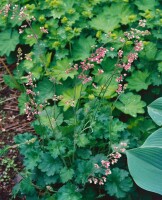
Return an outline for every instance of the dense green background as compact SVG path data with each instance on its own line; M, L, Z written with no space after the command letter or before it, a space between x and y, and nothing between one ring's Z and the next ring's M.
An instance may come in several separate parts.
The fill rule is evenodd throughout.
M133 27L137 27L139 19L147 19L147 28L152 34L144 38L144 49L140 54L138 59L133 65L125 81L129 86L114 107L113 113L109 112L110 106L116 97L117 82L112 80L102 102L102 109L99 109L96 121L93 128L95 133L92 138L83 134L78 138L77 143L78 147L85 152L77 152L78 159L74 167L70 169L62 168L62 174L60 184L65 183L73 177L74 171L84 178L75 177L75 181L79 184L83 185L86 178L86 171L91 170L91 162L83 159L82 154L86 154L89 160L88 151L90 142L94 149L97 145L96 140L102 141L108 139L109 115L113 115L113 129L111 130L113 134L113 142L118 143L122 140L127 140L129 144L129 148L139 147L145 140L157 127L155 123L150 119L147 113L146 106L158 97L162 96L162 26L162 2L153 0L116 0L112 1L104 0L68 0L64 1L58 0L35 1L31 0L12 0L11 4L17 4L21 7L26 6L30 15L35 17L37 20L32 22L33 31L38 35L39 43L34 39L27 38L27 35L32 33L30 27L26 28L23 34L18 34L18 29L22 22L17 19L12 20L8 17L0 16L0 56L6 56L8 64L16 63L17 51L18 47L21 47L25 53L32 52L33 62L23 60L14 72L15 79L21 84L26 82L25 76L28 72L32 73L37 82L36 92L40 92L37 102L42 103L47 99L50 103L50 107L46 107L52 117L53 113L52 108L59 116L57 123L61 125L63 121L63 116L68 126L62 126L62 133L70 135L70 129L73 129L73 111L64 103L72 99L76 90L80 91L80 83L76 84L76 80L74 77L78 72L67 74L64 72L75 63L78 63L88 57L92 51L92 46L96 44L99 48L102 45L107 48L114 47L116 51L109 51L102 64L97 67L105 71L103 78L95 78L95 83L100 87L98 91L87 85L83 90L81 101L85 106L83 110L78 113L78 120L83 120L87 113L86 109L92 110L96 107L93 103L95 97L99 96L99 92L107 77L111 75L114 69L117 58L117 52L123 46L119 41L119 37L126 31ZM56 158L59 154L54 156L51 149L57 149L54 143L48 141L46 145L47 151L38 154L40 143L35 143L30 146L23 146L21 151L25 158L24 164L27 170L24 175L29 181L24 180L15 190L27 195L27 199L31 199L35 193L35 188L27 183L33 180L44 189L46 185L55 184L59 178L53 175L61 169L62 165L58 159L56 171L49 171L56 161L52 159L51 155ZM123 199L127 200L140 199L148 200L153 199L150 193L144 192L135 185L132 188L132 183L128 174L126 158L124 156L113 170L113 173L105 189L109 199L111 195L116 199ZM95 187L85 187L83 192L77 193L75 184L69 183L60 188L57 194L56 199L61 200L70 198L76 200L81 199L83 194L83 199L95 199L99 194ZM25 92L22 87L22 93L19 99L20 114L24 112L24 103L28 100ZM40 119L46 129L44 132L51 134L49 122L44 111L41 115ZM51 100L56 91L56 95L63 95L64 99L59 102L56 110ZM19 135L15 140L18 144L33 137L29 132L24 135ZM16 82L11 81L10 76L5 75L4 80L13 88L17 88ZM63 86L56 84L56 88L54 91L54 85L50 78L55 78L57 82L64 82ZM124 50L128 53L132 46L131 42L127 42ZM42 34L39 29L43 26L48 29L49 34ZM37 120L34 125L37 133L42 132L39 128ZM49 198L49 193L45 194L41 199L55 199L55 196ZM0 8L11 1L2 0ZM71 145L64 137L63 142L69 144L68 148L70 149ZM60 143L62 154L66 148ZM94 70L92 75L96 76L98 70ZM77 165L86 166L83 170ZM79 93L76 96L76 100L80 98ZM39 180L39 172L43 178ZM110 31L111 33L109 39L107 35ZM68 174L64 181L64 174ZM64 111L64 116L59 113ZM101 194L105 193L103 188ZM59 132L56 139L59 139ZM102 113L108 113L103 116ZM94 159L98 159L93 155ZM35 173L38 177L33 175Z

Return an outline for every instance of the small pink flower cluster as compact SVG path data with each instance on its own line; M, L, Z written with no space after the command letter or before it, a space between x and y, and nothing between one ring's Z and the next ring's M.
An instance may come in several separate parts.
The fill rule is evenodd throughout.
M31 54L32 53L27 53L29 54L25 54L25 59L29 61L32 61Z
M48 33L48 30L43 27L40 27L40 31L43 33Z
M123 50L119 50L118 53L118 57L121 58L122 58L123 54Z
M19 20L23 20L27 18L28 16L28 14L26 14L26 10L27 10L26 6L20 8L19 16Z
M104 182L106 182L106 177L104 176L101 178L97 178L93 177L88 179L88 182L91 183L97 184L98 183L100 185L104 185Z
M103 171L104 169L104 174L102 178L101 177L99 178L92 176L88 179L88 182L91 183L102 185L104 185L104 182L106 182L107 176L111 174L111 168L110 170L111 165L113 165L118 162L118 161L121 157L122 156L121 153L124 153L126 149L127 145L127 143L126 142L122 142L117 146L113 146L113 152L108 156L108 160L101 160L101 165L99 165L95 163L94 166L96 169L97 170L101 169Z
M26 77L28 81L26 84L26 86L30 86L32 89L26 89L26 93L29 97L29 103L28 101L25 105L25 109L24 109L27 116L27 120L31 121L35 115L39 114L38 108L42 108L43 107L41 103L41 105L39 105L35 102L35 98L37 94L33 91L34 86L35 88L34 82L33 84L32 74L33 73L29 72L29 75Z
M21 34L25 31L23 30L28 26L26 25L22 25L19 29L19 34Z
M135 44L134 50L137 51L137 52L142 50L143 48L143 42L141 41L136 41Z
M124 33L124 34L129 40L136 39L140 39L141 35L142 36L150 35L150 32L148 30L142 31L138 29L132 28L131 27L131 31L127 32Z
M81 74L78 77L78 78L83 80L82 83L85 84L92 81L92 77L84 74L84 72L85 72L93 68L94 67L94 63L100 64L103 60L104 56L105 57L107 51L109 51L105 48L101 47L97 49L96 49L95 53L91 54L91 55L88 59L83 61L84 62L79 63L82 65L79 66L82 70ZM101 69L98 69L98 74L101 74L105 72ZM94 87L97 88L97 87L98 86ZM88 63L91 62L93 63Z
M69 100L65 102L65 104L71 106L71 107L75 107L75 101L73 100Z
M84 73L93 68L94 68L94 63L100 64L105 56L107 51L109 51L105 48L101 47L97 49L96 49L95 53L91 54L91 56L83 61L79 63L81 64L80 65L76 64L72 67L66 70L65 73L67 73L67 74L75 70L81 69L82 70L80 74L79 73L78 78L82 80L82 84L85 84L92 81L92 77L87 75L87 74ZM101 69L98 69L98 73L99 75L105 72ZM97 85L96 87L94 83L93 85L96 89L97 87ZM111 47L113 49L111 49L113 52L114 48Z
M101 47L97 49L96 49L95 53L91 54L91 57L87 59L92 62L97 62L95 63L100 64L103 60L103 59L105 56L108 50L105 48Z
M116 66L117 66L124 69L126 71L130 70L132 65L134 61L138 59L138 54L142 49L143 51L143 42L140 40L139 40L141 36L149 35L151 33L147 30L143 31L133 28L130 28L132 29L128 32L125 32L124 34L128 41L129 40L133 40L134 44L134 46L133 51L128 54L127 57L127 61L126 63L122 63L122 58L124 53L123 49L120 49L118 52L119 63L116 64ZM116 79L116 80L118 83L118 87L116 91L119 94L123 92L126 87L126 83L124 86L122 83L124 78L123 77L128 75L125 73L122 75L121 73ZM139 26L144 27L145 27L146 21L147 20L140 20L139 22ZM124 38L120 38L120 40L122 43L126 41L126 39Z
M146 20L145 19L143 20L139 20L139 26L144 27L146 26Z
M17 61L16 65L18 66L20 62L23 58L22 56L23 54L22 53L22 49L19 47L17 51L18 52L17 55Z
M2 10L0 10L0 14L2 14L6 17L7 17L9 12L11 9L11 4L6 4Z

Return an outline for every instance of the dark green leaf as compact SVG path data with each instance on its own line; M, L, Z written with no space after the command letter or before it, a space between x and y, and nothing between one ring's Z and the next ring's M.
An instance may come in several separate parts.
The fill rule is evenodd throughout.
M60 159L55 159L48 153L43 153L41 156L41 163L40 161L38 168L43 172L47 172L45 173L49 176L54 176L52 175L57 174L59 173L61 168L62 168L62 161L61 163Z
M70 183L69 183L65 185L60 188L57 194L57 200L81 200L82 198L81 194L78 192L77 193L77 189L76 186Z
M118 198L123 198L127 196L127 194L131 189L133 185L133 183L130 177L129 176L128 172L125 170L124 170L117 168L113 168L112 170L112 174L110 174L105 185L105 189L110 196L114 196Z

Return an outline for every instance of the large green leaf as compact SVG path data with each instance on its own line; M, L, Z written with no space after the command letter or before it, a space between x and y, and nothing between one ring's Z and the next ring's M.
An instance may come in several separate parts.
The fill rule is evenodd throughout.
M81 194L78 192L76 186L70 183L67 184L61 187L58 191L57 196L57 200L81 200L82 198Z
M100 13L102 14L98 14L97 17L93 18L91 22L90 21L90 25L93 29L105 31L103 32L107 33L113 31L114 29L119 27L120 18L117 17L119 16L110 18L106 17L104 13Z
M142 108L147 104L143 101L141 101L141 97L138 95L134 95L133 93L129 92L130 93L123 94L120 96L119 101L118 100L115 104L116 108L122 111L123 113L128 114L134 117L138 116L137 115L137 113L144 113L144 109Z
M151 10L155 9L155 5L156 6L159 4L155 1L157 0L135 0L135 5L137 5L139 10L141 10L146 11L147 9Z
M35 92L38 94L36 98L37 99L39 103L44 103L46 100L51 99L52 99L55 93L54 86L54 85L51 81L46 78L45 77L42 81L38 82L38 84L36 88L35 87Z
M150 80L146 79L148 78L150 74L147 72L136 71L128 78L127 79L128 83L128 87L129 89L137 91L137 92L143 89L146 90L148 87L150 83Z
M133 183L130 177L129 178L129 174L126 170L122 170L118 168L114 168L112 171L112 174L109 175L108 180L105 185L105 189L110 196L114 196L118 198L123 198L127 196L127 194L131 189L133 185Z
M63 97L59 103L59 106L64 106L64 111L65 111L72 106L75 107L79 98L80 98L82 89L84 87L81 85L77 85L73 88L71 89L67 89L64 93L63 91L63 95L62 93Z
M64 114L60 113L60 109L56 106L50 106L46 107L40 114L39 117L41 124L50 128L51 129L52 129L62 124L63 120L63 115Z
M37 165L40 160L40 153L37 149L37 151L33 150L29 152L28 153L25 158L24 160L24 164L26 168L26 169L31 170L33 170L36 165L37 167Z
M151 117L156 124L160 126L162 125L162 97L160 98L159 98L154 101L149 105L148 106L148 112Z
M61 60L59 60L57 61L56 66L55 65L52 69L52 75L58 80L63 79L61 80L65 80L69 77L73 79L75 75L77 75L78 72L75 70L73 70L67 73L66 71L72 67L72 60L70 59L65 58Z
M92 46L95 45L95 39L90 36L88 37L87 38L82 36L83 37L78 38L80 39L76 41L73 46L72 53L73 56L75 60L83 60L89 57L90 55L91 49L92 51Z
M60 171L60 177L62 182L65 183L72 179L74 174L74 170L72 169L68 169L65 167L61 169L63 170Z
M10 52L15 50L16 46L19 42L19 35L17 31L16 30L12 31L11 29L8 29L0 33L0 56L4 56L5 55L9 56Z
M60 159L56 158L58 159L54 159L49 153L42 153L41 158L41 163L40 161L38 168L43 172L47 172L45 173L49 176L52 176L57 173L59 173L61 168L62 168L62 161L61 163Z
M129 170L133 178L137 185L146 190L153 192L158 193L162 195L162 167L162 156L161 158L162 152L162 128L160 128L151 135L150 135L142 146L138 148L129 150L126 153L128 161L128 164Z

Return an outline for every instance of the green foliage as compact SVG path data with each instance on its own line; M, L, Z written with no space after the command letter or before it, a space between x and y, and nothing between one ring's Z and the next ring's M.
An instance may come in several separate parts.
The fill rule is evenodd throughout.
M61 167L62 167L62 163L61 163L60 159L56 159L52 157L49 153L42 153L41 156L41 160L44 162L40 162L38 167L42 172L46 172L47 176L52 176L60 171Z
M59 189L57 197L57 200L65 200L63 199L72 200L81 200L82 198L81 194L78 192L77 191L77 190L76 186L70 183L69 183L65 185Z
M7 55L5 56L10 56L8 55L12 52L10 51L14 51L16 46L19 42L19 35L17 31L15 29L14 31L11 29L7 29L9 30L6 30L1 33L0 34L0 39L1 37L0 44L0 56Z
M151 117L156 124L160 126L162 125L162 98L159 98L157 99L149 105L148 106L148 112Z
M96 45L95 44L95 39L90 36L89 37L85 38L87 37L80 37L79 40L78 39L75 43L75 45L73 45L72 54L74 58L74 60L83 60L87 58L87 56L88 58L92 49L92 46Z
M60 109L56 106L50 107L49 105L47 108L40 113L39 119L42 125L49 127L51 129L56 127L62 124L63 120L63 115L64 114L60 113Z
M18 100L21 115L26 110L25 103L32 99L35 103L35 109L39 110L39 115L33 114L35 134L26 133L15 136L15 141L18 146L23 157L24 170L22 174L23 178L19 184L14 188L15 195L24 196L28 199L57 200L68 199L72 200L105 198L126 199L138 199L127 195L133 193L131 180L127 171L127 162L122 158L115 166L111 166L112 174L107 176L107 181L104 186L100 185L89 184L88 179L96 175L99 180L105 174L101 166L101 160L107 160L112 150L112 146L120 147L120 141L128 141L130 149L135 146L136 150L129 150L127 154L132 156L131 164L135 163L141 159L148 166L143 153L139 159L135 151L143 151L143 147L138 148L156 126L148 117L144 107L149 104L149 114L157 124L161 126L161 110L159 110L159 100L150 104L155 98L161 96L160 88L162 84L161 29L162 23L161 19L162 11L160 0L147 0L123 1L117 0L113 1L99 0L78 1L70 0L53 0L39 1L25 0L21 1L13 0L12 3L27 7L28 18L32 21L19 20L19 9L16 13L16 17L12 21L12 4L8 16L0 15L0 56L6 56L11 65L17 58L15 49L20 46L26 54L30 53L32 59L22 61L13 72L16 81L20 84L27 84L26 75L31 71L34 84L33 88L27 85L27 89L33 90L36 95L27 95L24 89ZM146 19L150 35L121 43L119 38L124 36L124 32L137 27L140 19ZM131 70L125 71L115 65L118 63L126 63L128 54L135 51L133 44L136 40L143 41L144 47L133 64ZM108 50L102 63L90 62L95 65L88 71L82 69L82 62L86 60L101 46ZM118 87L116 79L122 73L126 73L123 83L128 85L124 93L118 95L116 91ZM6 74L3 79L12 88L20 89L16 83ZM78 79L78 75L88 75L92 80L86 84L82 84L82 80ZM118 53L119 49L123 49L124 57L119 60ZM18 34L21 25L27 25L22 34ZM8 1L3 0L0 6L0 11ZM39 27L47 29L49 33L43 33ZM98 164L101 169L95 169L94 164ZM134 188L134 193L138 194L139 190ZM32 20L32 16L36 17L36 21ZM143 178L140 186L145 183ZM33 38L30 34L36 34ZM78 69L74 68L78 63ZM142 32L142 27L138 27Z
M112 172L111 176L110 174L108 180L105 185L105 189L110 196L114 196L118 198L122 198L126 197L128 192L130 192L131 189L133 185L133 183L130 177L129 178L129 174L126 170L122 170L118 168L114 168L112 171Z
M74 170L72 169L67 169L65 166L60 172L60 176L62 183L65 183L72 179L72 178L74 174Z
M150 80L148 80L148 78L150 74L147 72L135 71L131 77L127 78L128 84L128 88L131 90L136 90L138 92L143 89L146 90L147 90L147 89L150 84Z
M147 190L157 193L162 194L161 187L162 183L161 180L160 175L162 172L161 163L161 159L160 159L162 151L161 149L162 135L162 129L160 128L149 136L141 147L135 149L127 150L128 166L131 174L136 183L141 187Z
M138 95L134 95L134 94L130 92L130 93L125 94L120 96L119 100L121 101L116 102L115 106L117 106L115 107L123 112L123 113L128 114L134 117L138 116L137 115L137 113L144 113L144 111L143 107L146 105L145 102L141 101L141 97Z
M40 94L38 95L37 96L37 101L42 103L43 102L44 102L49 99L52 99L54 95L54 84L50 81L47 79L45 78L39 82L38 83L37 87L35 88L35 92Z

